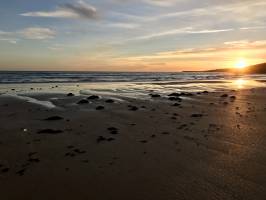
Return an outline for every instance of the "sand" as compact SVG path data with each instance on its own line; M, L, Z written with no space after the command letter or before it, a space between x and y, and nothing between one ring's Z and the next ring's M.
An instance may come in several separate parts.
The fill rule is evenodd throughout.
M266 193L266 88L260 88L249 90L229 91L197 94L183 98L182 102L171 101L164 97L160 97L143 100L124 98L124 101L116 101L107 103L105 98L88 100L88 103L76 104L86 96L66 96L66 94L40 94L31 96L38 101L34 102L9 96L0 96L0 197L4 200L18 200L77 199L116 199L131 200L210 199L242 199L259 200L265 199ZM41 101L51 101L55 107L40 105ZM220 96L228 93L228 97Z

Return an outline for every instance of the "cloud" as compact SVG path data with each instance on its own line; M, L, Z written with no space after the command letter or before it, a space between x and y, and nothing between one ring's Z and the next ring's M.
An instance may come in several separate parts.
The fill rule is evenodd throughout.
M219 54L220 53L236 52L239 50L246 50L244 51L253 50L266 50L266 40L259 40L255 41L245 40L242 40L238 41L231 41L225 42L219 46L210 47L202 48L179 49L178 50L170 51L159 52L149 55L145 55L129 57L126 59L133 61L149 61L156 60L183 59L187 58L190 59L199 58L203 58L203 57L207 59Z
M16 44L18 40L18 39L13 36L15 36L14 33L10 32L1 31L0 29L0 41L9 42L7 43Z
M4 41L8 42L12 44L16 44L17 43L17 39L11 38L1 38L1 35L0 37L0 41Z
M73 4L70 3L62 5L56 8L55 10L51 11L45 11L29 12L20 14L20 15L28 17L37 17L56 18L71 18L78 19L76 18L91 19L96 19L98 16L98 12L96 8L88 4L83 1L78 1L77 3L73 3Z
M172 6L178 2L183 1L185 0L142 0L145 2L152 5L166 7Z
M134 19L145 22L164 20L167 20L171 18L177 19L187 17L185 18L202 19L199 17L211 17L220 18L216 23L223 21L249 21L252 19L264 19L266 15L264 11L264 7L266 6L266 2L263 0L247 0L239 1L241 0L219 1L210 1L206 0L201 3L193 3L190 7L184 6L177 7L176 12L167 12L159 14L153 15L154 16L149 15L142 17L131 15L124 14L125 19L127 17L130 19ZM142 0L149 4L165 6L169 6L176 7L177 3L182 3L180 2L186 3L186 0ZM209 18L209 20L213 20L214 18ZM124 15L121 12L120 15ZM127 1L133 2L132 0Z
M139 2L147 4L154 6L167 7L172 6L178 3L179 2L183 2L187 0L139 0ZM135 3L135 0L113 0L114 2L125 3Z
M52 39L56 36L56 32L53 30L49 28L35 27L31 27L22 30L18 32L21 36L27 39L43 40L46 39Z
M8 42L14 44L16 44L19 40L23 39L40 40L51 39L55 38L56 34L57 34L55 30L49 28L41 27L29 27L21 30L17 30L12 32L1 31L0 29L0 41L3 41Z
M241 40L237 41L233 41L225 42L224 44L230 48L232 48L236 49L236 48L240 49L257 48L266 47L266 40L251 41L247 40Z
M147 40L162 37L173 35L182 34L209 34L214 33L227 32L235 30L233 29L209 29L199 30L195 30L191 27L183 27L185 28L175 29L174 29L157 33L148 34L148 35L141 36L131 39L130 39L126 41L137 40Z
M140 25L133 23L125 23L122 22L118 23L112 23L106 24L106 26L111 27L117 28L128 29L134 29L138 27Z

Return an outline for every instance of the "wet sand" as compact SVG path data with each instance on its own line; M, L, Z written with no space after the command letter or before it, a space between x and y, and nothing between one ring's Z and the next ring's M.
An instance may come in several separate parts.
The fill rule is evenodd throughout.
M171 100L165 97L154 97L149 100L139 100L126 98L122 101L113 101L102 98L83 96L75 96L63 94L40 94L31 96L42 101L52 101L56 108L47 107L21 99L8 96L0 96L0 197L4 200L21 200L36 199L40 200L55 199L130 199L134 200L199 199L234 199L261 200L266 198L266 88L257 89L196 94L173 95Z

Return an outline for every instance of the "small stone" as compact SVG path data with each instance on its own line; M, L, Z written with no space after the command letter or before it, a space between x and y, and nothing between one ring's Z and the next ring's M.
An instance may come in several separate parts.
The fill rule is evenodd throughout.
M89 100L94 100L99 99L99 96L95 95L92 95L86 98Z
M89 100L84 99L80 100L77 104L88 104L89 102L87 101Z
M114 100L110 99L109 99L104 102L108 103L114 103Z
M138 109L138 107L130 105L128 106L130 111L137 111Z
M70 97L76 96L72 93L68 93L67 96Z
M9 171L9 168L5 168L1 170L4 174L5 173Z
M182 101L182 99L178 97L169 97L168 99L171 101Z
M168 95L168 96L172 97L170 96L175 97L179 97L180 95L180 93L172 93Z
M191 117L195 118L199 118L204 116L201 114L192 114Z
M97 105L96 110L103 110L104 108L104 106L98 106Z
M153 98L158 98L162 96L158 94L157 94L151 94L149 95Z
M228 94L224 94L219 97L225 98L228 97Z
M50 121L62 120L65 118L58 116L51 116L53 117L49 117L43 120Z
M97 143L99 143L103 141L106 141L106 138L102 136L99 136L97 139Z
M48 129L44 129L37 132L39 134L58 134L64 132L61 130Z

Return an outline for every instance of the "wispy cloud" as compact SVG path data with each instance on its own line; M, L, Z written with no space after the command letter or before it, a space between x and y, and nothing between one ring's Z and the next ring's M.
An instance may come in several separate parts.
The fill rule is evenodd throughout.
M179 49L174 51L170 51L158 52L154 54L138 56L134 56L126 58L129 60L140 61L145 61L145 60L149 61L154 59L159 60L164 59L185 58L185 57L192 58L198 58L204 56L202 57L210 58L214 55L220 52L226 52L224 53L231 51L246 50L265 49L266 51L266 40L259 40L255 41L246 40L242 40L238 41L231 41L225 42L219 46L201 48Z
M16 44L17 43L17 39L13 38L2 38L0 35L0 41L4 41L12 44Z
M193 8L179 9L175 12L168 12L155 15L147 15L144 17L137 16L124 14L124 16L130 19L134 19L147 22L150 21L155 21L167 19L172 18L184 18L182 17L196 18L210 16L221 16L221 20L226 20L230 19L234 21L241 21L253 18L262 18L266 16L266 14L264 11L264 7L266 6L266 2L263 0L245 1L241 1L235 0L237 1L226 1L218 4L214 2L215 3L210 3L200 4L197 7ZM167 1L159 0L142 0L154 5L159 5L170 6L182 2L186 2L183 0L165 0ZM123 15L121 12L120 15ZM212 18L209 19L212 20Z
M191 27L183 27L185 28L175 29L169 30L156 33L152 33L147 35L141 36L126 40L127 41L147 40L153 39L156 38L164 37L172 35L183 34L209 34L225 32L233 31L235 29L212 29L196 30Z
M20 31L18 33L24 37L24 38L29 39L42 40L47 39L51 39L55 37L57 32L49 28L35 27L29 27L31 28L27 28Z
M24 29L11 32L0 31L0 41L3 41L8 42L12 44L16 44L19 40L24 39L38 40L53 39L56 35L57 34L55 30L49 28L39 27L29 27Z
M118 22L114 23L110 22L112 23L107 23L106 26L111 27L117 28L128 29L134 29L138 27L139 25L134 23L130 23Z
M142 0L145 2L152 5L167 7L172 6L177 3L185 0Z
M16 44L18 40L18 39L13 36L15 36L14 33L10 32L1 31L0 29L0 41L9 42L7 43Z
M154 6L167 7L172 6L180 2L183 2L187 0L139 0L138 3L143 3L148 4ZM133 3L136 1L134 0L113 0L114 2L125 3Z
M91 5L86 3L83 1L78 1L77 3L73 3L73 4L70 3L62 5L58 7L54 10L50 11L45 11L29 12L20 14L20 15L30 17L38 17L57 18L75 18L92 19L96 19L98 16L98 12L96 8Z

